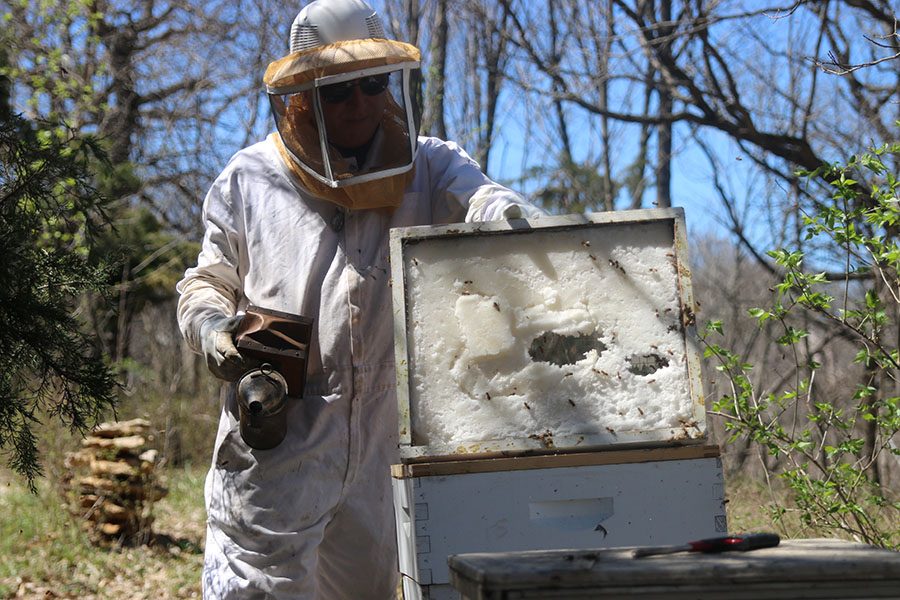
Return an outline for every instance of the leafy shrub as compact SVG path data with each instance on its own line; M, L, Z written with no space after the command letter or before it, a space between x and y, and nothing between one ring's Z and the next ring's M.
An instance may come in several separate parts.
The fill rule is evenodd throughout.
M803 218L805 244L802 248L778 249L768 253L783 273L770 306L749 311L760 327L775 326L778 333L774 341L792 361L793 376L777 389L765 391L754 380L753 365L713 341L724 331L721 321L708 322L703 338L705 358L715 360L731 384L731 392L713 403L713 413L722 417L733 439L747 438L786 464L779 474L790 488L802 521L819 532L843 533L861 541L891 548L900 548L900 502L885 484L886 465L896 467L900 451L895 443L900 426L900 206L898 177L886 166L900 158L900 143L893 143L851 158L846 165L826 165L815 171L799 173L809 182L825 182L833 194ZM823 369L847 370L849 365L820 363L822 343L810 344L810 339L826 340L841 339L853 344L861 378L848 398L831 398L816 387L816 374ZM833 272L810 272L807 264L816 261L830 266Z

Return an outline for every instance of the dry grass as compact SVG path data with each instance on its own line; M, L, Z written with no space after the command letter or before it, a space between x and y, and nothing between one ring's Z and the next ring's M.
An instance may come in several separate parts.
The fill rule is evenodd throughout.
M835 538L858 542L865 542L863 538L855 537L848 532L824 526L816 527L806 524L801 517L801 512L791 499L791 493L787 490L783 481L777 478L772 478L772 491L765 482L738 476L734 476L728 479L726 490L729 525L730 531L769 531L777 533L786 539L815 538ZM887 504L879 510L873 510L869 512L880 532L886 533L894 545L900 543L900 531L896 518L898 511ZM896 498L896 490L890 491L890 498ZM780 512L776 509L779 505L784 509Z
M764 482L736 476L728 479L726 490L728 524L730 532L754 532L763 531L777 533L787 538L821 537L805 529L796 513L790 510L779 518L775 517L777 503L785 504L788 492L776 486L772 491Z
M200 598L199 584L205 523L202 495L204 468L169 470L164 476L171 493L156 506L155 541L149 546L103 550L92 546L74 519L67 514L58 495L46 481L41 481L38 495L31 495L18 479L0 470L0 598L143 599ZM729 529L734 532L775 531L785 537L821 537L816 532L804 529L796 515L788 511L779 524L773 523L770 509L775 499L764 483L735 477L730 479L726 488ZM776 492L779 500L784 501L784 493Z
M166 480L170 488L170 495L157 505L154 542L147 546L104 549L92 546L76 520L68 514L59 496L46 481L40 482L38 495L32 495L17 481L5 474L0 482L0 503L4 507L0 516L0 598L143 599L200 598L199 582L205 519L202 496L202 469L170 471Z

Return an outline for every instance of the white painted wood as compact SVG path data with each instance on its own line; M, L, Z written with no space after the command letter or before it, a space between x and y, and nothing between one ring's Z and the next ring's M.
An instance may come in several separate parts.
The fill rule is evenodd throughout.
M665 545L720 534L726 530L721 464L717 458L696 459L460 474L393 479L400 554L400 571L409 578L408 587L448 585L451 580L446 558L452 554L562 548L592 548L637 545ZM407 599L423 597L408 592Z
M510 455L531 451L596 449L639 444L702 443L706 434L704 399L701 385L699 352L694 321L694 308L683 211L676 208L548 217L529 221L522 220L392 229L390 240L393 296L400 450L403 461L427 460L432 457L460 456L464 458L502 452ZM408 274L415 255L430 244L446 244L449 240L455 247L473 240L515 240L529 257L540 253L541 244L529 243L529 236L535 234L594 240L593 247L585 240L582 259L598 247L610 227L629 227L628 231L652 231L652 245L667 245L677 274L675 286L680 308L680 323L684 351L678 350L679 364L683 361L683 388L689 391L690 405L666 426L640 427L633 429L608 427L609 423L596 423L585 417L583 431L550 431L543 422L536 422L533 430L506 437L455 440L429 439L413 430L420 415L414 381L434 365L417 364L413 356L416 345L409 304L414 283ZM620 310L622 306L652 306L652 300L639 295L632 298L610 298L610 310ZM633 393L658 400L659 390L638 388ZM570 401L573 407L582 400L574 396Z

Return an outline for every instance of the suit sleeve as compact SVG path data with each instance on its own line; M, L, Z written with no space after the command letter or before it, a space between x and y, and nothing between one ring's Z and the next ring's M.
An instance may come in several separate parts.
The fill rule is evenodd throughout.
M419 150L426 153L426 161L431 179L431 198L435 222L448 222L454 220L452 216L464 209L466 222L486 221L519 218L533 218L546 213L531 204L519 194L491 180L482 172L480 167L463 149L453 142L439 140L426 137Z
M215 316L231 316L235 314L242 294L242 285L239 273L239 259L241 246L240 221L237 217L241 202L238 186L227 173L223 173L213 184L204 201L202 215L205 231L196 267L189 268L181 281L176 284L176 290L180 294L177 309L177 316L180 329L189 346L195 351L201 351L200 328L204 321Z

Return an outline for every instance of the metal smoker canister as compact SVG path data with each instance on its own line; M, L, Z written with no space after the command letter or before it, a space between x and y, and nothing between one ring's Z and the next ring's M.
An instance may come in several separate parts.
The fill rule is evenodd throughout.
M242 438L251 447L257 449L270 449L280 444L286 434L286 418L285 411L287 399L287 384L283 376L270 365L266 364L259 368L248 372L239 379L237 392L239 404L240 429Z
M242 355L260 360L263 365L244 374L238 382L237 394L240 417L241 436L250 447L262 450L274 448L284 439L287 430L286 405L290 398L302 398L306 375L308 349L312 331L313 319L293 314L249 306L236 334L236 345Z

